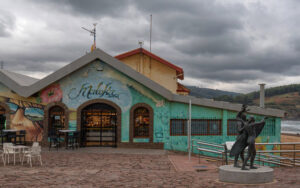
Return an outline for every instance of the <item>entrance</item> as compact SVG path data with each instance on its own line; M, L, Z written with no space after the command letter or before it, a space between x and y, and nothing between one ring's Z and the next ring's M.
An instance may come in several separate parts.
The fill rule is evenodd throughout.
M81 112L81 138L83 146L100 146L117 147L117 112L115 108L107 104L101 103L94 103L84 108Z

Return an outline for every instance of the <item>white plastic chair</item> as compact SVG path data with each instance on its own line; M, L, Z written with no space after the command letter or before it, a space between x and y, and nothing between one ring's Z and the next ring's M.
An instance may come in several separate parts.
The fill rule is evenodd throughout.
M39 142L33 142L33 143L32 147L39 146Z
M9 162L9 157L10 155L14 155L14 165L15 163L15 154L19 154L20 161L21 159L20 153L16 151L13 147L13 144L11 143L4 143L3 146L5 160L6 162L6 156L7 158L8 165L10 161Z
M29 149L28 153L26 153L23 155L22 164L23 165L24 158L27 158L27 163L30 163L31 168L32 166L32 158L37 158L40 162L40 163L42 167L41 151L41 146L33 146Z
M29 153L30 153L30 149L31 147L29 147L23 150L23 155L25 155ZM33 142L32 147L35 147L39 146L39 142Z

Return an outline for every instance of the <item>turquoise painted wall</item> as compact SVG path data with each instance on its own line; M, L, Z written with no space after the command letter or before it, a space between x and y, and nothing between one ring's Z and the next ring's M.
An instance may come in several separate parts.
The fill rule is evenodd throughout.
M192 119L222 119L222 135L212 135L208 136L204 135L198 136L192 136L191 139L200 140L207 142L223 144L227 141L235 141L236 136L231 136L227 135L227 119L236 119L237 112L220 109L211 108L207 107L196 106L192 106ZM256 142L280 142L281 119L279 118L269 117L266 122L266 124L260 136L256 140ZM165 149L173 150L186 151L188 147L187 140L187 136L172 136L168 135L165 139ZM170 103L170 119L188 119L188 104L176 103ZM253 114L249 114L248 116L253 115L257 121L261 120L265 116L261 116ZM274 124L274 135L271 134L270 130L272 130L272 121ZM272 146L264 147L259 148L262 149L271 149ZM198 152L195 148L194 151L196 153ZM170 122L168 126L170 128Z

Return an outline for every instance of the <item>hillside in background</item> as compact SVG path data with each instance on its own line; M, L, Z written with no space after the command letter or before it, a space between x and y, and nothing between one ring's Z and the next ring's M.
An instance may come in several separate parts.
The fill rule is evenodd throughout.
M280 109L286 111L288 115L286 119L295 120L300 120L300 84L290 84L292 85L288 85L270 88L266 89L265 92L266 99L265 100L265 106L268 108L273 108ZM251 93L234 96L225 95L213 98L216 99L214 100L233 102L234 103L239 103L251 105L259 105L259 91L255 91L257 92L251 92Z
M287 85L276 87L266 89L265 92L266 99L265 100L265 107L270 108L280 109L286 111L288 115L285 119L294 120L300 120L300 84L290 84L292 85ZM246 104L250 105L254 105L259 106L259 91L252 92L247 94L242 94L238 93L212 89L195 87L196 86L185 86L191 90L190 95L192 96L206 98L211 98L215 100L222 101L226 101L234 103Z
M189 90L190 88L190 95L193 96L201 98L207 98L212 99L217 97L226 96L236 96L241 94L239 93L231 92L220 90L211 89L207 88L201 88L194 86L184 86L187 87Z

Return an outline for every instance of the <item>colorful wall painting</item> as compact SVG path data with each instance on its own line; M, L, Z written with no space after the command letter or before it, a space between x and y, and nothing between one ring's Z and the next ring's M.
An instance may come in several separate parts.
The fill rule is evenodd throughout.
M63 94L62 102L66 104L69 108L74 110L78 108L82 104L88 100L100 98L109 100L115 103L122 108L122 111L125 111L130 108L132 100L129 89L124 85L117 79L112 76L109 72L110 67L98 61L95 61L79 70L78 70L60 81L59 82L60 88L62 88Z
M42 103L48 104L48 103L61 101L61 100L63 96L63 94L59 84L53 84L51 85L45 89L40 92L40 98Z
M130 78L119 72L103 62L95 61L70 75L59 82L60 85L63 91L63 101L73 112L70 116L69 127L76 127L76 110L78 106L87 101L92 99L99 98L106 99L115 103L121 108L122 114L122 126L121 137L122 141L127 142L129 141L129 113L131 106L137 103L146 103L150 105L154 108L158 102L160 107L164 107L164 99ZM143 95L147 92L147 96ZM148 143L148 140L144 141Z
M43 136L43 120L44 116L43 105L27 101L23 101L21 100L4 97L0 97L2 102L4 100L9 107L10 109L10 129L25 130L26 132L26 141L41 141Z

